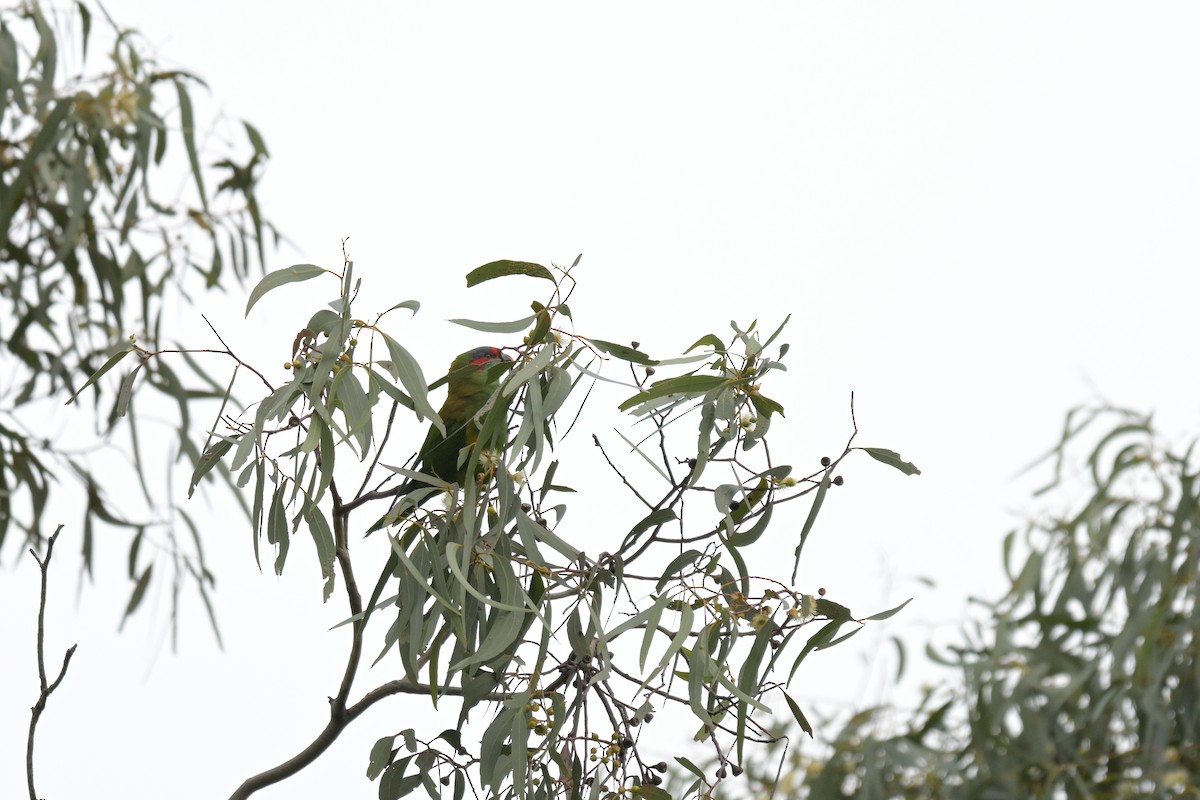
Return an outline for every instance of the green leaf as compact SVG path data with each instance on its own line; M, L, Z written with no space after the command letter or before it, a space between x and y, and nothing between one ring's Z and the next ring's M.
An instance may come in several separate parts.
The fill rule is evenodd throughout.
M101 377L109 371L118 363L128 355L135 351L132 349L126 349L120 351L109 358L96 372L92 374L84 384L66 401L66 405L71 405L84 390L93 384Z
M58 138L60 127L73 107L73 100L69 98L57 100L54 107L45 118L40 129L21 160L21 168L12 184L6 187L0 202L0 231L4 231L4 237L8 236L12 219L18 206L24 197L29 183L40 162L42 152L48 148L52 149ZM22 93L17 89L18 96Z
M389 735L378 739L371 749L368 768L366 774L369 780L375 780L391 762L393 752L394 736Z
M695 614L691 606L686 603L679 607L680 617L675 635L660 658L659 662L655 667L643 680L638 690L639 692L649 685L651 681L655 680L660 673L666 669L671 660L682 651L684 645L691 634L695 619Z
M179 77L175 77L173 81L177 89L179 104L181 129L190 166L197 188L201 204L205 212L209 211L207 194L203 181L203 172L200 165L195 139L195 128L193 107L183 80Z
M792 712L794 717L802 730L812 738L813 736L813 729L797 703L785 691L784 696Z
M703 780L705 779L705 772L687 758L680 756L674 756L675 760L682 766L694 775Z
M688 353L699 347L706 346L711 348L718 353L727 351L722 341L715 335L710 333L702 337L683 352Z
M196 466L189 483L188 498L192 496L201 478L206 474L219 462L222 457L233 445L234 439L225 439L213 444L203 453Z
M747 531L736 532L727 538L728 545L732 547L743 547L748 546L756 542L766 530L771 521L775 504L771 502L764 510L753 526Z
M889 610L867 617L862 621L875 620L884 620L890 618L901 610L911 602L913 598L910 598L903 603Z
M117 417L122 417L126 416L131 399L134 385L137 373L145 362L141 361L122 379L118 392L115 412ZM184 417L184 423L186 426L186 417Z
M827 646L840 628L844 625L846 620L836 619L828 622L810 637L793 663L789 676L789 682L805 658L813 651Z
M333 589L334 575L335 542L331 528L322 511L316 503L308 502L304 510L304 517L314 541L319 559L322 577L326 579L323 596L323 601L328 601Z
M848 621L853 619L852 613L847 607L823 597L816 600L816 614L833 620Z
M366 457L371 438L372 430L371 403L352 367L345 367L339 371L331 387L331 392L342 409L345 419L347 431L355 440L362 458Z
M265 157L269 157L269 153L264 140L257 128L247 121L242 121L248 137L256 154Z
M867 448L854 448L864 451L873 458L879 461L895 468L907 475L921 474L921 471L912 463L903 460L899 454L891 450L879 448Z
M19 92L18 58L15 38L7 27L0 23L0 98L6 98L9 88ZM3 118L4 107L0 105L0 122Z
M149 583L152 573L153 563L144 570L136 584L128 602L127 606L123 615L122 624L137 608L140 604L144 596L145 591Z
M656 600L645 620L645 626L641 648L639 654L639 670L644 670L645 662L654 639L660 622L662 613L666 608L670 599L668 594L662 594Z
M679 518L674 509L669 508L661 508L654 511L637 523L625 537L625 542L622 546L622 550L632 545L642 533L651 528L656 528Z
M589 338L585 340L598 350L623 360L630 362L648 366L658 365L660 362L649 357L635 348L602 340Z
M625 411L651 400L676 394L686 394L691 395L702 394L722 386L728 382L726 378L720 376L698 375L685 375L656 382L648 389L633 396L620 404L619 409Z
M277 546L277 555L275 565L275 573L281 576L289 547L289 540L286 513L284 506L284 487L280 485L276 487L268 513L267 528L268 542Z
M763 657L776 627L774 621L769 621L760 628L739 672L737 686L742 693L748 696L753 696L761 690L760 671ZM738 761L743 760L746 727L751 707L750 703L743 701L737 703L737 733L736 738Z
M502 754L503 745L508 741L515 725L520 725L525 721L518 718L517 709L506 707L499 712L485 731L481 740L480 754L481 778L484 784L497 790L506 776L512 772L511 760L514 754L510 753L506 756ZM525 754L521 753L520 757L524 760Z
M675 578L680 569L686 565L692 564L704 555L700 551L693 549L689 549L674 558L662 572L662 576L656 585L655 592L661 592L666 583Z
M489 280L510 275L527 275L533 277L541 278L554 282L554 278L551 272L545 267L535 263L509 260L499 260L481 266L468 273L466 277L468 289Z
M536 314L521 319L509 322L485 322L459 318L448 321L478 331L491 333L514 334L525 330L536 320Z
M413 775L405 776L406 769L413 756L408 756L394 762L386 767L381 779L378 791L379 800L398 800L411 792L421 784L421 776L419 772Z
M327 270L312 264L297 264L289 267L274 271L264 276L251 292L245 310L246 317L254 305L268 292L278 287L289 283L306 281L326 273L333 274Z
M413 404L419 420L428 418L444 437L446 430L443 422L428 400L428 392L427 383L419 364L411 354L390 336L381 333L387 346L392 363L393 374L400 380Z
M750 394L749 398L758 415L769 418L772 414L777 413L785 417L783 406L777 402L761 395L757 394Z
M640 798L645 798L648 800L672 800L672 795L660 786L643 784L636 787L636 796Z
M820 645L815 649L822 650L828 649L841 643L858 634L863 630L863 625L854 629L848 633L841 636L826 643ZM841 624L841 621L836 621L840 624Z
M800 539L794 553L795 559L791 580L795 582L802 550L815 521L831 483L829 472L827 470L822 477L812 504L800 533Z

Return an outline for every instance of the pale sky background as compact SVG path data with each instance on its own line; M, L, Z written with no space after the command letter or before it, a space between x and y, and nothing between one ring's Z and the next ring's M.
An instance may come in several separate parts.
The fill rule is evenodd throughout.
M1033 484L1013 476L1054 441L1068 407L1100 399L1155 412L1166 434L1195 432L1200 393L1196 363L1200 192L1199 9L1190 3L1035 2L465 4L191 3L108 0L113 17L142 31L166 62L196 71L213 89L208 109L256 123L273 153L261 200L294 245L275 255L274 268L305 260L337 268L343 237L378 309L410 297L425 305L404 333L431 371L480 337L443 321L451 317L517 319L542 290L515 282L501 309L494 293L464 289L467 270L500 257L565 264L583 252L574 309L579 332L619 342L638 338L653 356L672 357L709 330L726 336L730 319L772 327L791 313L789 369L771 393L788 409L771 450L802 466L838 452L849 432L848 393L856 391L860 444L895 448L925 472L911 479L861 456L846 466L847 485L830 497L805 555L806 590L821 585L862 615L917 597L905 613L806 663L795 693L812 707L847 708L905 695L886 686L885 637L901 634L916 656L930 635L949 636L971 593L994 594L1003 587L998 548ZM68 527L56 558L47 647L54 669L66 645L80 643L69 674L40 725L39 788L44 797L225 797L246 777L293 755L319 731L341 670L342 638L325 630L345 614L337 600L323 607L312 553L298 540L283 579L255 570L245 529L214 513L207 543L219 580L216 602L227 648L219 652L190 596L179 654L163 645L164 593L117 635L125 598L124 543L109 546L95 585L75 595L78 531ZM32 655L37 565L7 558L0 576L0 628L6 689L0 696L0 797L24 796L24 735L37 684ZM364 776L371 741L417 722L424 699L404 696L375 706L313 767L259 797L375 797ZM244 296L203 300L229 342L275 372L321 292L274 296L243 322ZM578 542L597 517L575 510L558 533ZM617 485L592 463L572 473L576 484ZM910 682L938 674L917 666Z

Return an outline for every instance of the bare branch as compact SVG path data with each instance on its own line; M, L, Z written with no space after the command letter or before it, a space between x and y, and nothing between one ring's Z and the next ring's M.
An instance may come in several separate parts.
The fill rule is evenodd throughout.
M63 527L61 523L48 540L44 559L40 559L31 548L30 552L41 570L41 578L37 636L37 656L40 690L38 699L31 710L31 717L27 741L26 758L27 783L30 800L37 800L34 776L34 748L36 729L41 715L45 710L49 696L56 690L63 680L77 645L73 644L65 653L62 666L58 675L52 682L48 682L44 654L44 623L48 578L48 570L54 544Z

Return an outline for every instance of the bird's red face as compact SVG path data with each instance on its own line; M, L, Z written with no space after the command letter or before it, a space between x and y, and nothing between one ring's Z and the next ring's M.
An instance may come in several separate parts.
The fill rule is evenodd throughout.
M469 362L472 366L481 367L491 364L503 361L512 361L511 357L498 348L494 347L482 347L476 348L469 352L470 358Z

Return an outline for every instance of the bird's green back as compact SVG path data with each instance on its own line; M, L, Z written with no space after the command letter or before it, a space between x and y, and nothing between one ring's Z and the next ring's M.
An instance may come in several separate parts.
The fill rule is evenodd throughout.
M480 430L474 418L498 389L504 371L495 366L509 358L497 348L483 346L464 353L455 358L449 369L447 395L439 411L446 430L444 438L436 426L431 426L419 453L419 470L433 475L447 482L466 482L458 467L461 450L476 444Z

